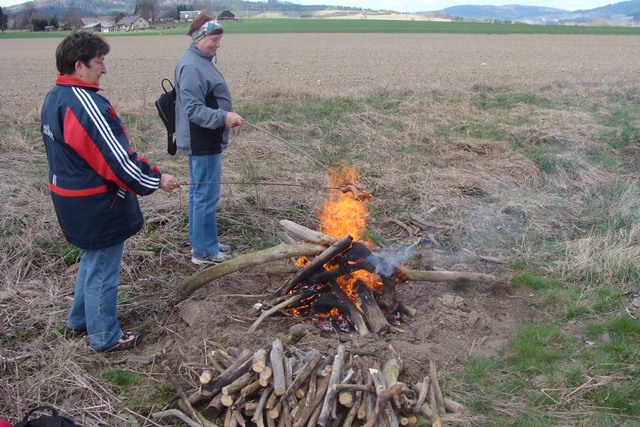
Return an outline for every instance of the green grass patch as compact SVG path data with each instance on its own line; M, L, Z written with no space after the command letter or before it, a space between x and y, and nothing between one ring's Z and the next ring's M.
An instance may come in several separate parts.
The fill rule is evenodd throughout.
M614 108L607 114L603 115L603 123L610 128L603 132L603 137L606 142L614 148L619 148L633 146L637 146L640 141L640 103L632 103L634 104Z
M557 289L561 289L565 286L563 282L559 280L545 277L541 277L534 273L525 271L520 273L516 275L512 278L512 284L515 286L525 286L535 290Z
M102 372L101 377L111 383L119 387L128 388L136 384L138 375L130 371L119 369L108 369Z
M640 27L601 26L535 25L516 23L451 22L420 21L416 20L334 19L299 18L245 18L235 22L224 22L225 34L303 33L441 33L464 34L557 34L621 35L640 35ZM106 37L162 35L186 35L190 23L158 25L151 29L125 32L101 34ZM50 32L6 32L0 34L0 39L25 38L62 38L70 33L66 31Z
M527 146L521 152L534 163L543 173L552 174L562 171L575 175L577 164L571 157L565 143L560 141L553 141L543 146Z
M79 262L81 257L83 254L83 250L78 247L70 244L66 244L61 247L53 247L53 253L62 259L66 267L68 267L75 264Z
M553 109L557 108L557 104L550 100L537 94L529 93L503 93L493 94L485 92L482 92L472 97L472 101L475 106L483 110L498 109L510 109L518 105L530 105L546 109Z
M546 324L540 325L526 325L519 330L517 336L509 345L511 354L508 358L509 363L522 372L526 374L533 375L543 373L549 373L556 369L558 363L568 358L573 352L571 345L571 339L554 325Z

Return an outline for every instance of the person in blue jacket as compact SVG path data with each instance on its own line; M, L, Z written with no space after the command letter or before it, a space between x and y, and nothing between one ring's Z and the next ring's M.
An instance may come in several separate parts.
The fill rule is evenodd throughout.
M229 89L224 78L212 61L215 57L223 35L223 29L217 20L202 11L192 23L188 32L191 37L191 43L179 60L175 68L174 78L176 93L176 138L177 150L188 157L190 175L188 216L189 220L189 240L192 251L192 262L197 265L221 263L227 259L228 245L219 243L216 216L216 209L220 196L222 153L228 145L229 129L243 125L243 118L232 110L232 101Z
M73 337L87 335L90 348L96 351L115 351L132 349L140 342L141 336L138 331L123 332L119 326L117 315L117 296L124 241L138 232L143 227L143 217L137 197L153 193L158 188L171 192L181 184L170 174L163 174L129 146L129 138L121 120L108 100L99 93L101 76L107 72L105 58L111 47L102 37L89 32L77 32L69 35L58 45L55 56L58 73L54 86L46 96L41 112L41 129L49 167L49 188L59 224L67 241L83 250L75 285L74 300L67 319L67 333Z

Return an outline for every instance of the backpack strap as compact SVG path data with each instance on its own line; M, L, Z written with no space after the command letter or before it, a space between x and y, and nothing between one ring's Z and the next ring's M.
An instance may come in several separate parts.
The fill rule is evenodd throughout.
M171 92L169 91L174 90L174 86L170 79L164 78L163 80L162 78L161 85L162 87L165 92L166 93ZM165 86L166 83L170 88L168 91L166 87Z

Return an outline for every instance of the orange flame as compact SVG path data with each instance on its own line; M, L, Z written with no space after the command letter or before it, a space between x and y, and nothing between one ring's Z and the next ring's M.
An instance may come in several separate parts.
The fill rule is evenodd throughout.
M371 246L370 242L363 242L362 236L366 230L366 219L368 215L365 200L356 200L351 192L336 191L330 191L324 201L317 209L319 221L318 231L322 233L339 239L348 234L354 240ZM336 279L338 284L361 312L363 309L357 304L358 299L357 290L355 285L358 281L368 287L373 294L383 286L378 275L362 270L351 272L348 276L342 276ZM327 173L331 187L337 188L346 184L358 186L356 169L352 166L330 168ZM336 318L341 314L338 310L332 309L325 313L314 313L317 319ZM301 257L296 261L299 266L305 266L309 261L306 257ZM328 263L324 265L326 269L337 268L337 264L332 266ZM300 310L293 308L292 313L296 316L300 315Z
M336 238L341 238L348 233L355 241L362 241L362 236L366 230L366 219L368 215L364 201L356 201L350 192L332 191L318 210L320 223L318 231ZM337 280L339 284L352 300L356 302L356 292L353 285L358 279L368 287L372 292L382 286L378 276L363 270L352 273L350 280L342 277ZM332 187L342 186L346 183L359 186L355 167L351 166L329 168L328 175Z
M341 238L348 234L355 240L360 240L366 228L366 222L367 212L365 203L361 201L356 201L351 193L343 193L339 191L331 191L324 202L318 209L320 224L318 228L320 232L336 238ZM331 168L328 172L331 187L337 187L349 183L357 185L357 175L354 167L345 167L343 168Z

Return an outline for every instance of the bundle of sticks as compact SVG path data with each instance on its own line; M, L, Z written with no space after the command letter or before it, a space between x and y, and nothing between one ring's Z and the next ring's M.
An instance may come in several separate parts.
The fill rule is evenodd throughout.
M189 396L185 395L179 383L170 371L166 373L177 391L176 397L178 408L152 414L153 418L178 417L190 426L221 426L317 427L358 426L362 427L416 425L420 416L429 419L433 426L440 426L442 416L448 412L458 414L464 412L464 405L444 397L439 385L435 363L431 362L424 380L410 386L398 380L404 364L395 351L383 364L360 355L348 356L344 344L339 344L335 355L324 355L315 349L303 351L291 346L285 346L280 339L275 339L270 345L254 351L233 349L228 352L220 350L213 351L207 356L212 366L219 373L215 378L210 368L200 374L198 390Z

